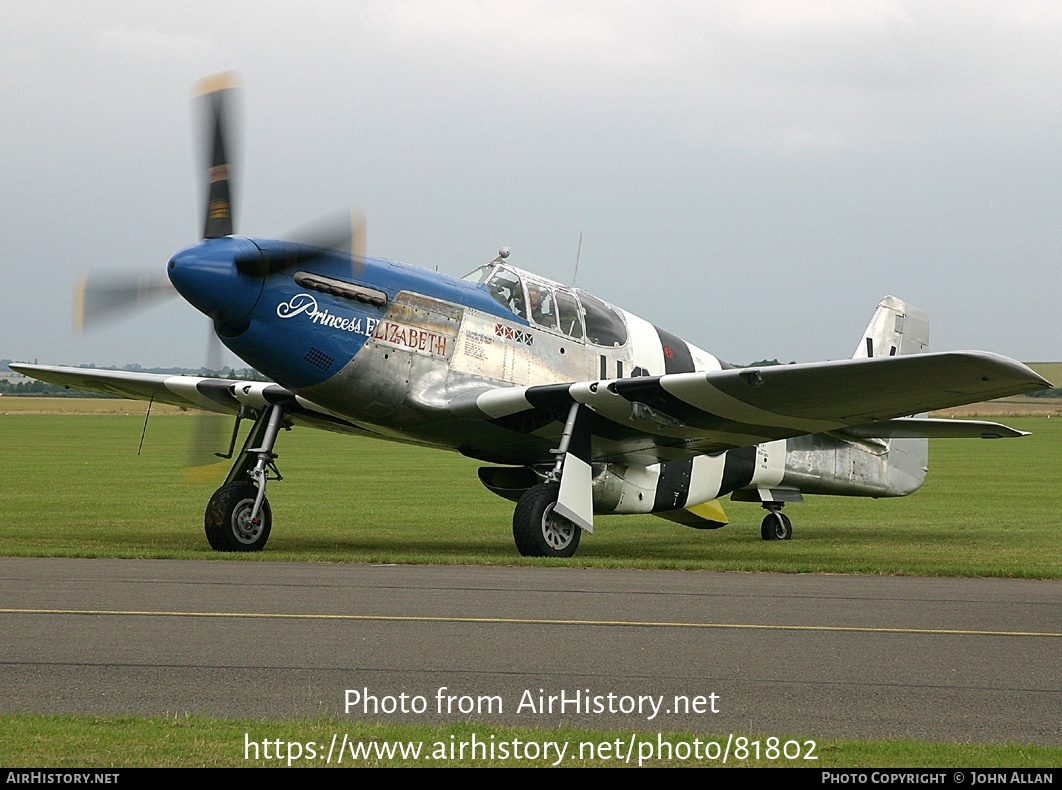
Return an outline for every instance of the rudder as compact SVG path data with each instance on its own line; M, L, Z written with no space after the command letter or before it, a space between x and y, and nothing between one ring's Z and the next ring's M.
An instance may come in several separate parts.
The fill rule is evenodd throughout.
M857 359L923 353L929 350L929 319L926 313L893 296L887 296L882 299L864 333L861 342L856 348L852 358Z

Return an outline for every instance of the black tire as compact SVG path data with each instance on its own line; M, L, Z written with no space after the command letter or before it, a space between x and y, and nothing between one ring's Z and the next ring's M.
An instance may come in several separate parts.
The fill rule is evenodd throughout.
M761 536L763 540L790 540L792 537L792 524L789 518L779 511L773 511L768 513L761 523Z
M516 546L521 555L536 557L571 557L579 546L582 529L572 522L554 513L559 491L558 484L544 483L528 489L519 500L513 516L513 533Z
M204 525L208 541L214 550L226 552L250 552L262 550L268 539L271 528L271 510L267 499L263 499L257 524L250 524L249 520L258 492L257 487L250 483L232 483L217 490L210 499L205 512Z

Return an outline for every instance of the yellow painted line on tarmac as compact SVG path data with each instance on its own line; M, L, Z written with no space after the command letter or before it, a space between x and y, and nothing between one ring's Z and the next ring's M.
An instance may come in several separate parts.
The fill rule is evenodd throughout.
M1062 637L1062 633L1026 631L1003 631L915 628L812 625L641 621L471 617L412 615L367 615L345 614L164 611L56 609L0 609L0 614L22 614L169 617L251 619L276 619L330 621L409 622L431 622L485 624L552 625L611 627L640 627L741 630L837 632L916 634L982 636Z

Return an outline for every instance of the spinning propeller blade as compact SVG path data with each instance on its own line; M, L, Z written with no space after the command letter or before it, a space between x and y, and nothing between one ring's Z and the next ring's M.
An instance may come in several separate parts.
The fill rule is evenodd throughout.
M206 202L203 236L208 239L233 234L231 171L231 148L229 141L233 103L237 82L235 73L228 72L205 78L196 85L196 95L203 104L204 160ZM76 332L95 328L176 294L164 272L145 274L93 274L82 277L75 287L72 322Z
M355 208L347 214L329 217L301 227L286 235L285 240L263 244L253 255L235 261L240 271L251 276L261 277L297 268L325 256L343 255L349 257L352 274L357 278L363 273L366 258L367 224L364 212Z
M367 255L367 221L364 211L357 209L351 211L351 265L353 277L360 277L364 272L364 267Z
M208 412L199 412L194 417L194 426L189 446L185 472L185 479L189 482L216 482L224 476L226 462L217 455L226 449L231 419L221 415ZM222 346L215 332L211 329L208 334L208 343L206 368L208 376L221 376L222 363Z
M232 152L229 146L234 97L237 85L235 72L224 72L201 80L196 87L197 98L205 105L204 109L206 190L206 199L203 238L219 238L234 234L232 190L231 186Z
M119 318L126 314L140 310L174 296L176 292L169 280L164 274L86 274L75 284L72 321L75 332L80 333L86 329L92 330Z

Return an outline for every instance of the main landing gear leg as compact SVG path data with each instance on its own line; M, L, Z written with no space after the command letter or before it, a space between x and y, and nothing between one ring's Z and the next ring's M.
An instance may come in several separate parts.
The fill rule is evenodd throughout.
M761 506L769 512L761 524L761 536L763 540L791 540L793 529L790 519L782 513L784 502L763 502Z
M205 511L204 524L206 535L211 547L217 551L260 551L267 542L271 528L271 509L265 496L267 481L283 479L275 464L276 455L273 450L279 431L283 424L285 408L275 403L258 418L224 484L212 496Z
M580 425L580 404L572 403L559 445L553 452L557 458L554 467L546 477L546 481L528 489L521 497L513 514L513 530L514 540L521 555L539 557L569 557L574 554L580 542L582 527L558 511L566 475L571 475L570 484L578 493L585 494L586 500L581 509L592 519L592 504L590 489L590 468L585 459L589 459L589 436L585 421Z

